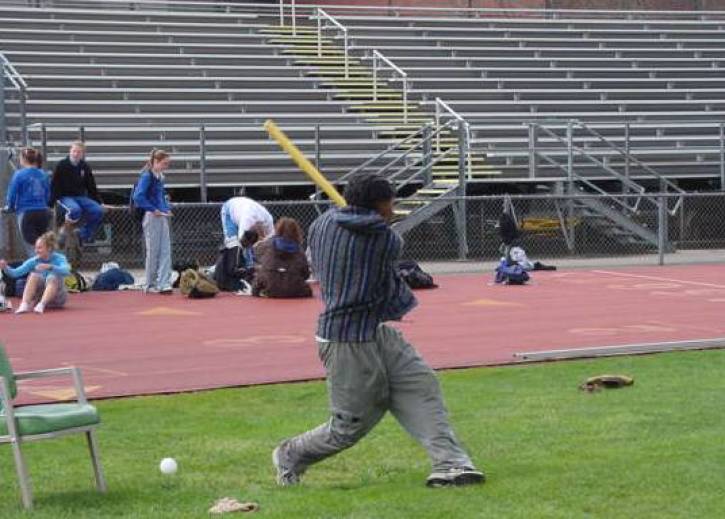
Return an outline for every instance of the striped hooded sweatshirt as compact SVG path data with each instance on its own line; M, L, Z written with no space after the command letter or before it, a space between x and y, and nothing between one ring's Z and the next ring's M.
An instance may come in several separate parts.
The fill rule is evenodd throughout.
M320 282L321 293L325 308L319 316L317 334L319 338L335 342L368 342L374 340L377 326L381 323L390 320L398 320L418 304L415 297L394 269L403 245L402 239L377 212L365 208L351 206L343 208L333 208L316 219L309 230L309 243L313 269Z

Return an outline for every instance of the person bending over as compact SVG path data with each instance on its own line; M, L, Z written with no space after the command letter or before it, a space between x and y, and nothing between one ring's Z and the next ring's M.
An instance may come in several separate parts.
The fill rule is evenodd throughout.
M244 263L243 267L249 269L253 268L254 260L251 246L257 240L262 240L274 233L274 226L273 217L265 207L252 199L242 196L238 196L229 199L221 207L221 218L225 248L231 249L241 245L241 252ZM256 238L250 245L246 245L250 240L245 240L245 233L255 233Z
M433 469L425 483L432 487L481 483L485 480L484 473L476 469L451 428L436 375L400 332L384 322L400 319L416 305L416 299L403 280L396 274L395 265L402 249L402 238L388 226L393 214L394 190L385 178L371 173L352 177L344 191L349 207L331 209L316 219L308 232L313 270L319 279L324 308L318 319L317 338L318 350L326 371L331 415L329 420L313 429L280 443L274 450L272 456L280 486L297 484L308 467L354 445L378 423L387 411L427 450Z
M70 267L64 255L56 251L56 235L52 232L46 232L35 241L35 255L14 269L9 267L5 259L0 259L0 268L4 273L13 278L17 278L28 275L21 302L15 313L20 314L28 312L32 309L35 313L42 314L46 308L58 308L63 307L67 299L67 292L64 282L64 277L70 274Z

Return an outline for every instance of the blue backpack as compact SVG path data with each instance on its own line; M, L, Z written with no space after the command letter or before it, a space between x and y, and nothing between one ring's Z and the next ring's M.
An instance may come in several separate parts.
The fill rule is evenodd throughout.
M495 284L524 285L530 278L529 274L517 263L513 262L510 265L506 258L502 258L495 270Z

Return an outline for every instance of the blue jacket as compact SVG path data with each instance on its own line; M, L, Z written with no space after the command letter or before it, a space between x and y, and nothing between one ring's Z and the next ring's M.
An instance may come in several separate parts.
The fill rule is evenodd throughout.
M403 244L402 239L377 212L360 207L333 208L316 219L310 228L309 239L313 270L319 279L322 297L325 307L319 317L317 336L335 342L366 342L374 340L378 325L385 321L399 319L418 304L415 297L395 269Z
M71 270L66 258L62 253L56 252L52 252L48 261L42 260L36 255L30 258L16 268L5 267L4 271L11 277L16 278L22 277L32 272L36 272L46 278L50 275L55 275L62 278L70 274ZM47 270L36 271L36 266L42 263L51 264L53 269Z
M167 201L163 179L157 178L150 170L146 169L141 172L139 180L134 191L133 197L134 203L137 207L148 212L152 212L157 209L162 212L170 212L170 207Z
M50 181L48 175L43 171L37 168L31 167L16 170L8 187L6 202L6 206L17 213L20 214L30 210L40 210L47 209L50 197Z

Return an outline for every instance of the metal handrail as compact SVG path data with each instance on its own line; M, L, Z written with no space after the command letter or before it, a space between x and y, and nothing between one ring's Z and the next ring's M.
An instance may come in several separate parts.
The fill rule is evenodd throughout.
M435 126L437 130L440 126L441 108L442 108L454 117L465 129L467 142L470 144L471 140L470 126L464 118L459 113L454 110L445 102L441 98L437 97L435 99ZM470 147L467 151L466 163L467 161L467 170L469 181L472 177L472 168L470 152ZM436 132L436 151L440 154L440 132Z
M584 157L610 173L629 188L641 195L645 194L645 188L611 168L604 163L588 153L584 149L574 145L569 141L562 138L554 132L547 128L534 123L534 127L538 127L553 138L557 140L564 145L569 146L572 150L576 150ZM606 193L586 178L576 174L572 168L565 168L549 157L537 152L537 156L544 158L552 164L559 166L572 177L576 177L577 180L588 185L601 193ZM632 212L637 212L641 200L641 196L636 199L634 206L629 206L615 199L615 201Z
M366 169L385 156L404 147L424 135L428 125L425 125L420 128L406 137L402 140L391 145L374 156L365 161L337 179L336 182L343 182L357 173ZM383 174L393 166L408 156L418 148L424 145L426 140L430 142L435 138L437 132L451 129L454 125L454 121L450 121L427 137L423 137L423 139L414 146L409 147L402 153L394 157L392 161L376 171L379 174ZM415 173L397 188L407 185L411 178L421 176L424 168ZM403 172L409 169L412 165L407 165L404 169L391 175L388 179L393 180ZM435 159L428 167L440 161L443 157L447 157L448 151L457 149L452 148L445 153ZM314 193L308 197L312 200L317 200L322 193Z
M677 193L682 194L686 192L675 184L660 174L648 165L644 163L593 129L586 124L576 119L573 123L590 133L611 148L618 152L629 161L634 163L649 173L660 182L660 190L664 187L666 192L668 188ZM683 200L680 196L672 209L668 210L669 214L672 216L676 215L682 204Z
M296 37L296 4L295 0L290 0L291 13L290 13L292 26L292 35ZM279 0L279 26L282 27L284 26L284 17L285 19L284 10L284 0Z
M395 73L399 74L402 80L403 88L403 121L406 125L408 121L408 89L407 74L390 60L377 50L373 50L373 101L377 101L378 65L378 59L380 59L392 69Z
M343 180L352 175L369 166L387 154L397 149L420 136L425 130L425 126L423 126L415 132L409 135L401 141L393 144L383 151L374 156L352 170L338 180ZM434 130L434 135L452 126L452 122L448 122L442 128Z
M0 106L0 125L2 125L2 133L7 141L6 126L6 118L4 88L4 79L7 77L10 83L18 93L20 105L21 131L21 138L23 145L27 144L27 98L27 84L22 76L4 54L0 52L0 86L3 90L2 95L2 106Z
M338 21L328 14L322 9L318 7L316 10L317 25L318 49L318 57L322 57L322 37L323 23L322 25L323 18L329 21L343 32L344 44L344 67L345 79L349 79L349 63L348 40L348 29L338 22Z

